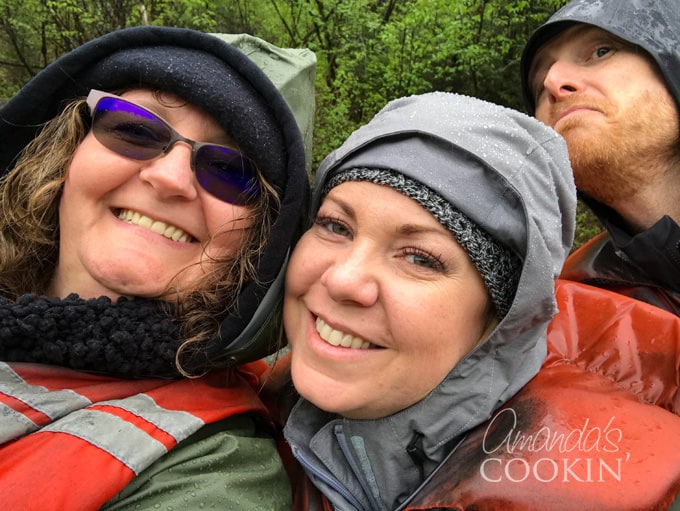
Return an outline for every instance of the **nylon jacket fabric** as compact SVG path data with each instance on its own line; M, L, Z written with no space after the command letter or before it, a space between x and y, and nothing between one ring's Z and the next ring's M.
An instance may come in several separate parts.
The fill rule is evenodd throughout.
M187 444L198 442L194 435L205 427L233 416L258 415L268 425L266 411L252 387L259 381L262 364L245 365L238 373L233 370L218 372L196 379L170 380L157 379L123 380L37 364L0 364L0 496L3 508L33 510L98 510L139 475L144 479L145 470L178 445L185 451ZM202 474L183 481L185 489L197 493L202 502L217 504L228 502L234 489L224 484L226 475L219 469L223 453L219 449L210 456L195 457L193 470L199 469ZM267 474L262 466L262 484L280 489L261 505L283 510L290 507L290 492L286 475L281 466L274 441L260 434L252 434L252 440L274 460ZM229 429L218 425L218 430L211 433L229 435ZM205 486L212 478L222 481L218 486ZM231 450L238 436L233 434ZM175 478L182 472L175 466Z
M579 283L560 280L555 288L560 311L550 324L548 331L548 355L539 373L489 420L470 431L441 467L415 494L403 510L500 511L659 511L677 508L680 488L680 459L677 454L680 447L680 383L677 376L680 363L680 318L658 308L631 298ZM297 499L311 505L295 509L322 510L333 509L319 493L307 487Z
M678 242L658 244L663 251L671 254L665 257L654 250L654 246L638 252L641 257L655 257L658 263L650 262L644 266L660 272L658 280L652 279L646 272L633 262L636 257L628 257L615 247L615 243L606 231L595 237L575 251L568 257L562 272L562 278L596 286L640 300L680 316L680 288L669 285L672 278L680 279L680 262L676 263L677 269L676 273L667 271L674 266L673 255L680 261L680 249ZM669 277L665 280L661 277L664 273Z
M324 182L338 170L357 167L393 169L429 186L517 254L523 263L519 285L509 312L488 338L454 367L447 377L422 401L394 415L378 420L349 420L325 413L303 399L295 406L286 424L285 435L312 481L327 494L336 509L379 510L394 509L422 483L422 475L434 472L456 443L469 431L486 420L537 373L546 355L545 331L556 309L552 288L572 242L575 212L575 192L564 141L554 131L523 114L465 96L435 92L391 101L372 121L352 134L339 149L329 155L318 170L313 189L313 211L318 207L319 194ZM414 444L422 463L418 463L406 452L408 446Z
M408 509L567 511L577 509L585 511L667 510L680 490L680 459L677 454L680 447L680 397L678 393L677 367L680 362L680 319L645 303L582 284L560 281L556 289L560 311L549 327L547 359L538 375L489 421L472 432L447 462L445 466L419 493Z
M231 135L280 194L281 204L259 262L255 282L244 287L231 314L221 321L220 337L207 345L205 357L193 363L198 366L211 364L229 366L258 359L274 350L268 331L270 323L277 320L284 272L288 251L304 229L309 197L309 184L305 151L300 126L306 130L306 140L311 140L310 126L313 122L315 55L309 50L282 49L250 36L230 37L249 54L224 41L231 38L226 35L215 36L187 29L149 26L121 29L88 42L55 60L31 80L0 111L0 174L6 173L13 165L18 154L35 135L39 126L56 115L67 101L86 96L91 87L108 91L136 86L169 90L206 111Z
M313 129L315 112L314 93L314 87L316 68L316 56L311 50L304 48L280 48L261 39L247 34L227 34L215 33L214 35L240 50L262 70L272 82L285 99L293 114L301 131L306 150L307 170L311 171Z

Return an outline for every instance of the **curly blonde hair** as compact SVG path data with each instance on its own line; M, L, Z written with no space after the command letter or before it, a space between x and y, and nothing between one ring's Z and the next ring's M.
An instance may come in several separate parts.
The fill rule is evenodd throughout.
M59 221L58 210L66 172L76 149L90 129L90 117L83 98L72 102L58 115L43 126L39 133L23 150L15 166L0 182L0 294L13 301L25 293L46 294L58 261L59 251ZM182 366L182 360L188 360L201 351L204 343L218 336L221 322L234 308L238 296L246 284L256 279L256 268L267 241L270 229L280 204L278 192L258 173L261 194L256 203L248 206L248 214L253 222L239 250L234 253L212 259L212 264L199 263L205 271L192 290L183 291L181 298L178 293L174 305L174 318L182 327L183 341L176 353L176 364L179 371L186 376L191 375ZM190 372L205 371L210 367L192 368Z

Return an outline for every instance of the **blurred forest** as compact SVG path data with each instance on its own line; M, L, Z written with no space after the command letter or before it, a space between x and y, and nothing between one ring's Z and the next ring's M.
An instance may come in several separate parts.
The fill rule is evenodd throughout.
M313 154L314 168L358 126L367 121L389 100L401 96L435 90L459 92L523 110L519 88L519 61L523 45L533 30L567 0L228 0L0 0L0 98L7 99L42 68L61 54L91 39L118 28L137 25L165 25L192 28L208 32L249 33L284 47L307 47L315 52L318 60L316 87L316 113ZM581 205L576 245L580 244L600 229L593 216Z

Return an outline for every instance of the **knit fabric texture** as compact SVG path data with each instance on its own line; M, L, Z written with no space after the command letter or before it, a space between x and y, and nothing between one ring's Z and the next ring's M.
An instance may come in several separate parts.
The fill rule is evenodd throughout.
M168 304L146 299L129 300L123 297L113 304L108 297L84 300L73 294L64 299L42 297L28 294L21 297L14 303L0 298L0 360L8 362L23 362L49 364L89 372L100 373L127 378L150 377L180 377L175 365L175 355L181 341L179 328L166 310Z
M366 181L390 187L415 201L429 212L445 227L449 230L467 253L482 277L497 311L500 319L504 317L512 304L521 273L522 263L519 257L477 225L463 213L430 188L398 172L385 169L351 168L333 175L326 183L321 195L323 197L334 187L348 181Z

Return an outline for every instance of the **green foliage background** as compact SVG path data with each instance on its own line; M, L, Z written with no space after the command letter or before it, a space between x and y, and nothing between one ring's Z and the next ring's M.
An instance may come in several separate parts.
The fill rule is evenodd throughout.
M402 96L436 90L463 93L522 110L519 80L519 61L523 45L533 30L567 0L502 1L498 0L100 0L0 0L0 98L9 98L27 81L56 57L93 38L115 29L137 25L165 25L192 28L208 32L249 33L285 47L308 47L318 55L316 113L313 155L315 167L355 129L367 121L390 100ZM580 207L577 245L599 230L599 226L587 209Z

